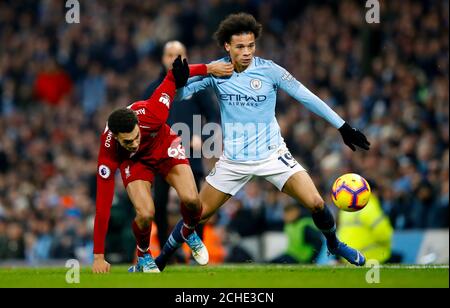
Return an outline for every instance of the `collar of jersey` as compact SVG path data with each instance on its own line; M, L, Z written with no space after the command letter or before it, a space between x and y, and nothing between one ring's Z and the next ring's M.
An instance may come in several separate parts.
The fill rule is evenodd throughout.
M251 64L243 71L239 73L235 71L233 72L236 74L242 74L246 72L250 69L252 69L255 65L255 56L253 56L252 59ZM228 55L225 59L225 62L231 62L231 59Z
M239 73L235 72L237 74L241 74L245 73L254 67L255 63L255 57L253 56L252 60L249 66L243 71Z

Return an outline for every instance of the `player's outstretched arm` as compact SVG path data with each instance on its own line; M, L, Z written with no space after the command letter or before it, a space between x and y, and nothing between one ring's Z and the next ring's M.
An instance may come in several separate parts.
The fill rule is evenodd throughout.
M188 65L186 58L182 61L180 56L175 59L173 64L173 68L169 71L163 81L148 100L144 101L145 108L149 111L146 117L146 126L157 128L165 123L169 115L169 111L174 100L177 90L185 86L189 77L197 76L201 75L205 76L209 73L220 75L224 75L228 70L224 64L220 65L214 64L200 64Z
M232 75L233 71L233 64L222 62L215 62L207 64L196 64L188 65L187 59L181 60L181 56L178 56L174 61L172 65L172 69L168 72L165 78L159 87L155 91L149 99L155 98L159 98L162 91L172 97L175 95L176 90L185 86L190 77L201 76L205 76L209 74L219 77L224 77Z
M182 61L179 55L175 60L173 64L172 73L175 79L176 89L182 88L187 84L188 78L198 76L203 76L209 74L213 75L216 77L224 77L231 76L233 72L234 67L231 63L219 62L214 62L207 64L198 64L188 65L186 58ZM206 66L206 72L204 71Z
M185 99L191 96L195 93L199 92L207 88L212 86L211 76L203 77L199 79L193 78L188 80L187 84L183 87L177 90L176 100L180 101ZM227 77L232 75L234 70L233 64L226 62L221 61L218 61L206 64L207 70L207 75L212 75L216 77Z
M175 60L172 65L172 69L168 71L163 81L153 93L146 101L150 103L160 100L162 96L170 101L164 103L170 108L171 104L176 93L176 90L185 86L189 77L204 75L205 77L208 73L208 69L206 64L200 64L188 65L186 58L182 61L179 55Z
M187 82L188 78L198 76L204 76L208 74L213 75L217 77L224 77L231 76L233 72L233 66L231 63L219 62L215 62L207 64L196 64L188 65L186 58L182 60L179 55L175 60L173 64L172 73L174 77L177 89L185 86Z
M100 148L98 156L97 175L96 208L96 213L94 223L94 261L92 269L93 273L107 273L110 269L109 263L105 261L104 257L105 243L114 192L115 181L114 178L118 163L116 155L116 144L112 138L112 133L106 128L104 133L102 134Z
M217 61L218 62L214 62L207 64L206 65L207 69L207 73L215 76L216 77L227 77L232 75L234 70L234 68L233 64L225 62L221 62Z
M147 110L145 118L141 118L142 124L153 129L157 129L166 122L169 115L169 111L174 100L177 89L184 86L190 76L205 75L207 74L207 68L205 64L189 65L186 60L182 61L179 55L173 63L173 67L167 74L163 81L153 93L149 99L136 103L138 103Z
M369 150L370 144L364 134L355 128L353 128L346 122L333 110L323 101L298 81L287 71L281 67L275 64L273 64L272 68L275 78L274 82L292 97L303 104L308 109L326 120L339 130L346 145L356 152L355 145L365 150Z

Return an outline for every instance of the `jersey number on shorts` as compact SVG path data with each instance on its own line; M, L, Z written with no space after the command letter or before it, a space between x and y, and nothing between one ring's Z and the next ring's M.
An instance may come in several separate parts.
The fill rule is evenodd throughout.
M286 152L286 153L278 157L278 160L282 161L287 167L292 168L296 166L297 164L297 162L289 152Z
M176 147L172 147L168 148L168 156L172 158L181 159L186 159L186 157L185 150L181 144L180 144L175 148Z

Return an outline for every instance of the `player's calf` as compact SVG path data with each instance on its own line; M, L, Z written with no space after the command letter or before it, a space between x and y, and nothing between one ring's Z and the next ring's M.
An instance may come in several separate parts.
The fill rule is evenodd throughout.
M138 224L136 220L133 220L132 224L132 228L136 241L137 249L137 253L138 257L143 257L148 251L150 243L151 227L151 221L150 223L146 223L140 226Z
M312 217L315 224L325 237L327 241L327 246L330 248L335 248L338 244L338 240L336 236L336 226L334 218L332 214L329 209L324 205L321 210L318 210L312 213Z
M319 209L312 213L312 217L316 225L322 232L326 238L327 242L327 246L330 253L337 256L345 259L352 264L359 266L365 265L365 257L357 250L352 248L341 242L337 239L336 232L336 227L334 218L330 211L327 207L322 205L322 210Z

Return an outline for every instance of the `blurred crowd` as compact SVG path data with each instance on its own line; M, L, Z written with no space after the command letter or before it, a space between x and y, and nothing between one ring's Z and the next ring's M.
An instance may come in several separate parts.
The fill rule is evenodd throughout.
M225 55L211 37L221 20L230 13L241 11L252 13L265 27L257 46L257 55L274 61L287 69L301 82L325 101L346 120L366 133L372 145L369 152L353 152L345 147L337 130L282 92L278 95L277 118L290 151L310 173L327 203L332 204L328 194L333 181L345 172L359 173L369 181L395 229L448 228L449 184L449 90L448 1L381 1L381 23L368 25L364 18L366 9L361 1L197 0L178 1L98 0L80 1L80 24L66 24L64 1L54 0L0 1L0 259L24 259L31 263L57 258L78 258L87 262L91 259L93 218L95 214L95 188L96 162L100 136L109 112L141 98L146 86L159 76L161 47L167 40L178 39L187 45L190 63L208 62ZM231 238L225 234L254 235L269 230L283 230L284 207L293 202L268 183L254 180L223 207L214 221L222 238ZM109 251L134 250L134 241L129 227L133 214L132 207L118 179L108 240ZM177 206L174 199L170 206L176 214ZM214 162L205 160L206 170ZM211 105L217 100L211 96Z

